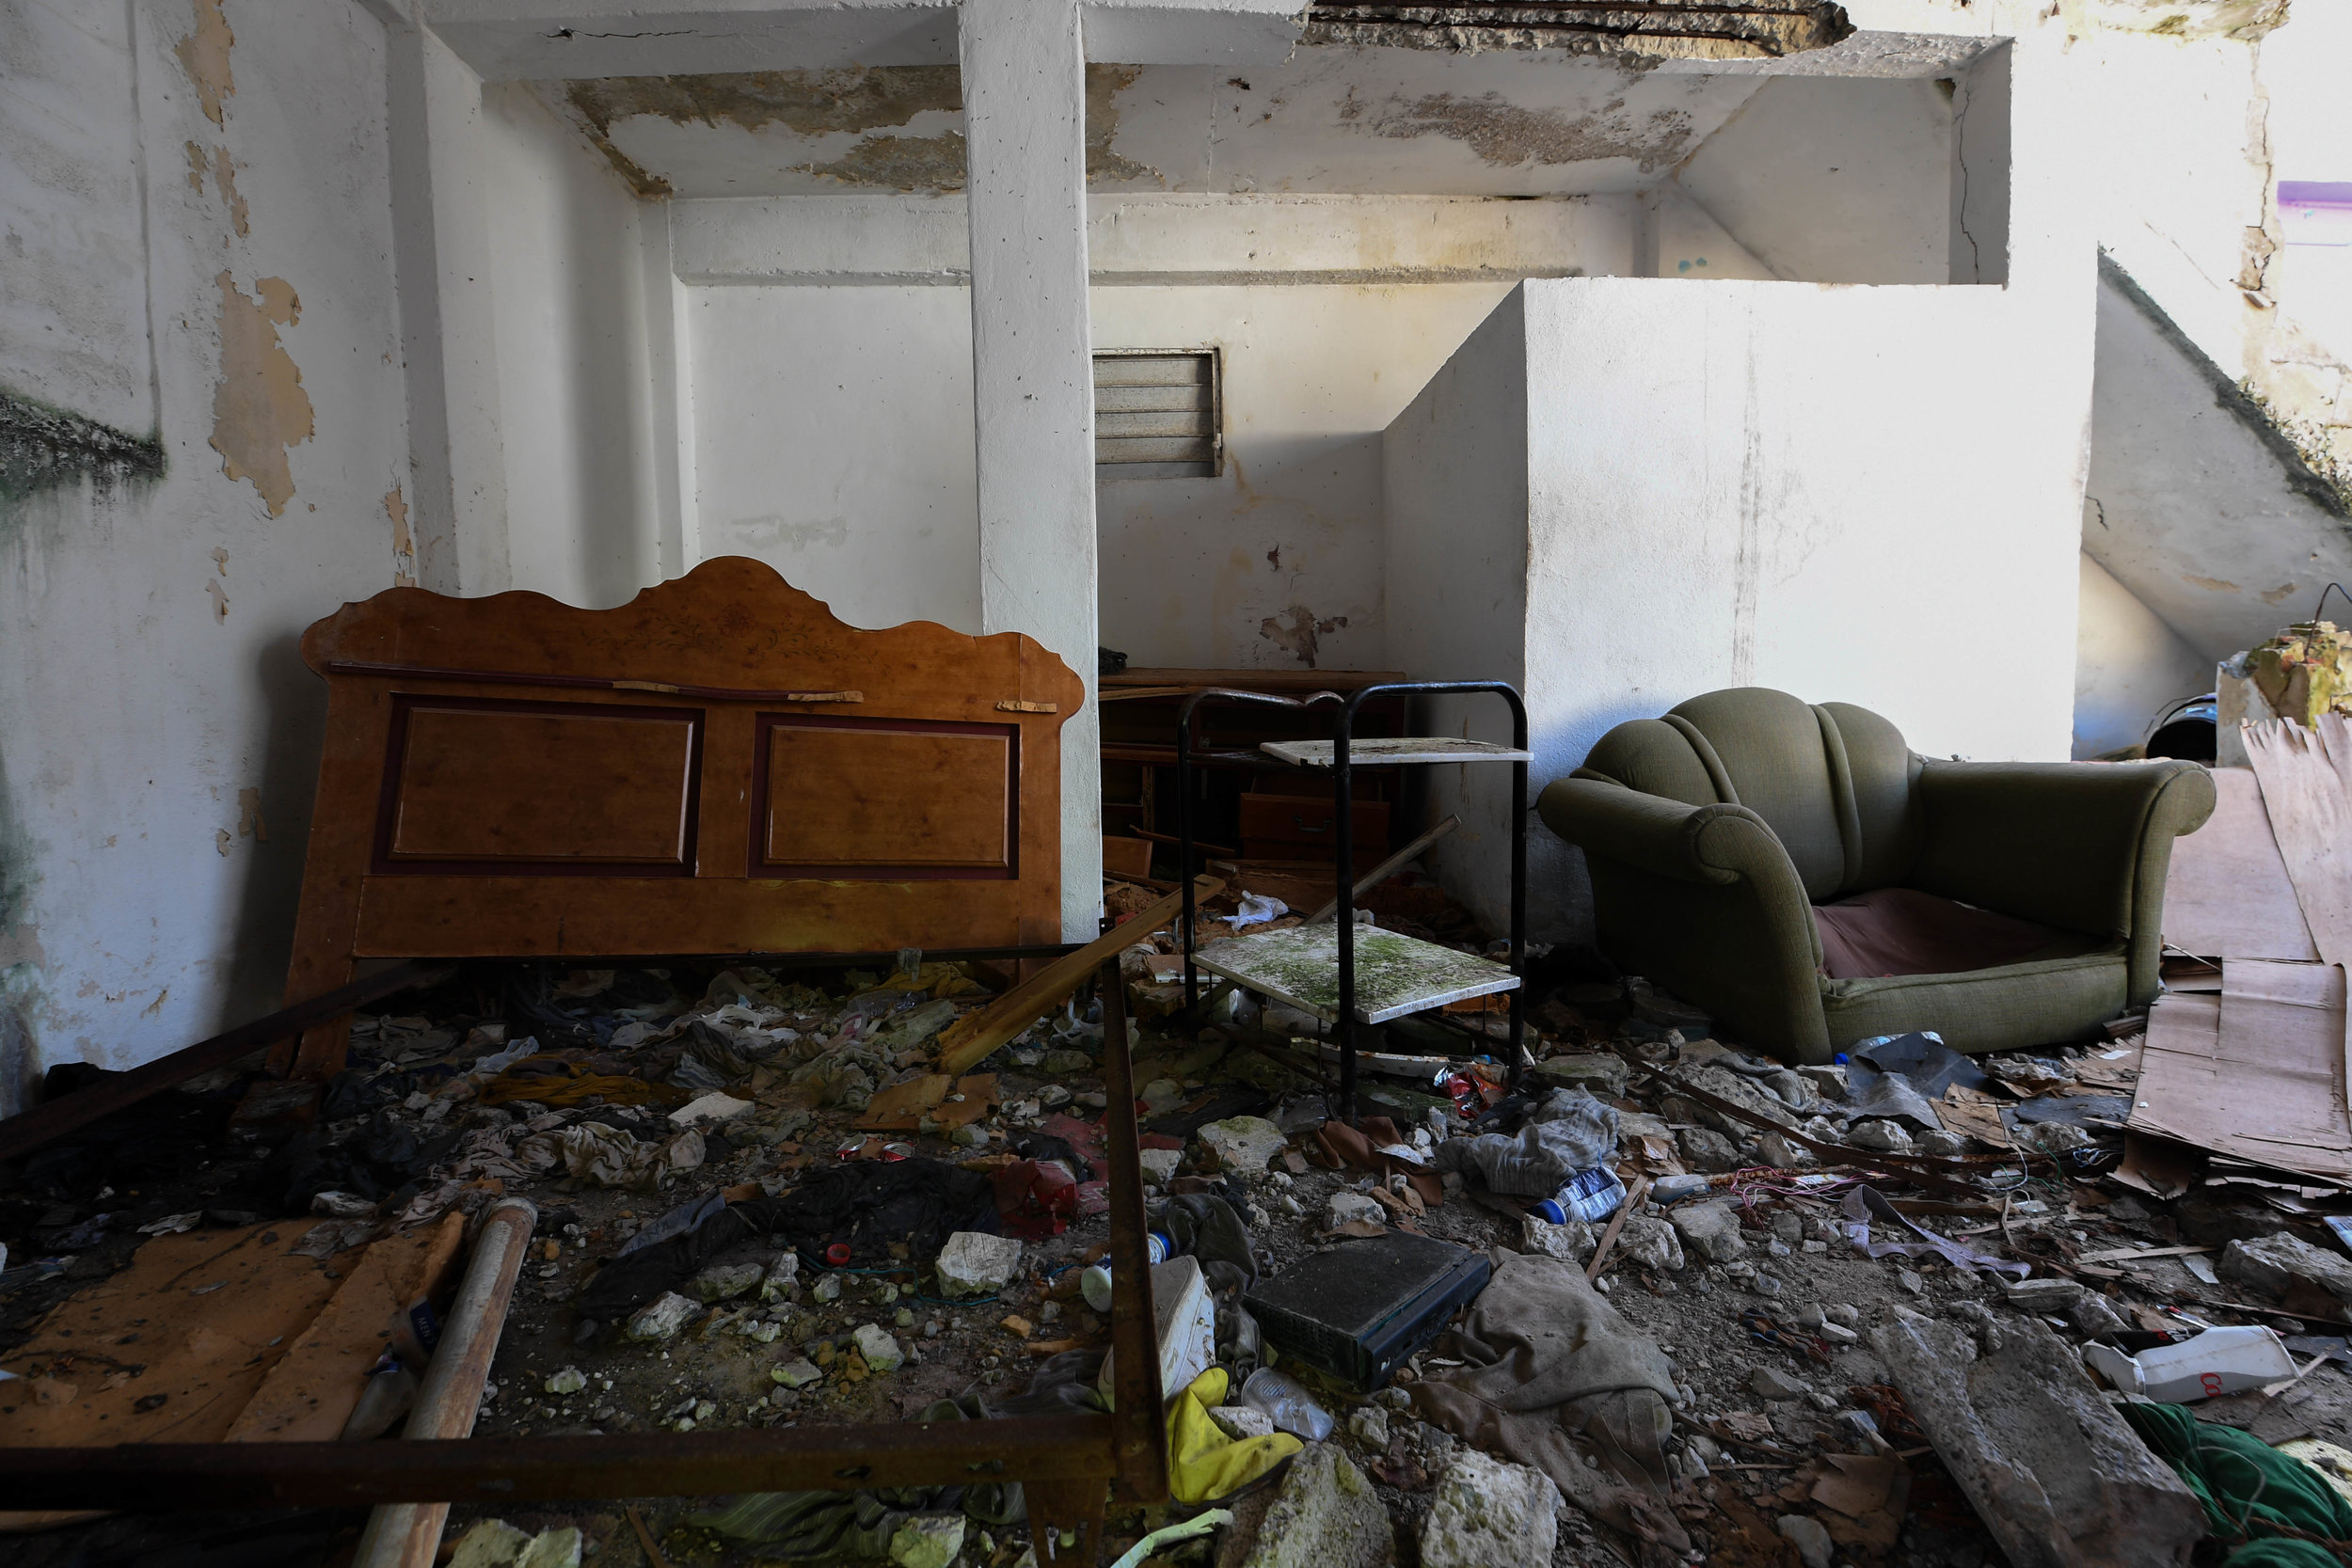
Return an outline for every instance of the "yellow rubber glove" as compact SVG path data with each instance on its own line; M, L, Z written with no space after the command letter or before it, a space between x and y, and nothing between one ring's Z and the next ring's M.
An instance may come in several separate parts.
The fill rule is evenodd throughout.
M1170 1492L1176 1501L1192 1506L1232 1495L1304 1448L1299 1438L1285 1433L1238 1441L1228 1436L1211 1418L1208 1411L1225 1402L1229 1374L1220 1367L1213 1367L1202 1374L1170 1403L1168 1418Z

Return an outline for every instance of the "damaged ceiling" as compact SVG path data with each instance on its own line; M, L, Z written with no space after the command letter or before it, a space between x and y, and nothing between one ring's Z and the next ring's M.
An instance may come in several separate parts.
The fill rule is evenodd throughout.
M1728 4L1708 0L1313 0L1308 11L1310 40L1462 50L1500 47L1562 49L1615 56L1630 53L1658 57L1714 60L1776 58L1835 44L1855 31L1842 8L1826 0L1752 0Z
M1428 194L1490 196L1560 196L1641 189L1663 177L1735 115L1776 62L1725 60L1726 70L1650 59L1508 48L1461 54L1371 43L1303 47L1283 66L1260 69L1089 65L1087 75L1089 186L1097 192ZM532 90L581 129L641 195L711 198L871 191L951 192L964 184L961 85L952 65L536 82ZM1932 74L1956 69L1981 40L1940 39L1854 74ZM1866 62L1861 35L1820 52Z

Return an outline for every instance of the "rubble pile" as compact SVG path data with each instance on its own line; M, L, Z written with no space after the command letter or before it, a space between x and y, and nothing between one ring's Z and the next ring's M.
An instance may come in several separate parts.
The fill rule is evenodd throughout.
M1535 966L1526 1071L1510 1072L1497 998L1458 1005L1442 1023L1399 1022L1367 1054L1355 1126L1337 1119L1327 1042L1308 1016L1230 993L1187 1026L1164 936L1125 959L1174 1498L1111 1517L1114 1555L1157 1530L1149 1561L1238 1566L1694 1561L1926 1565L2046 1560L2175 1560L2214 1526L2214 1486L2183 1481L2200 1449L2134 1410L2164 1410L2352 1468L2352 1262L2327 1220L2352 1208L2336 1190L2224 1162L2159 1178L2121 1132L2137 1069L2137 1035L2026 1055L1962 1058L1930 1034L1864 1043L1832 1066L1797 1068L1748 1054L1672 996L1558 959ZM217 1144L243 1077L201 1079L29 1160L0 1202L0 1331L10 1347L69 1292L113 1272L146 1235L290 1216L323 1266L367 1243L519 1193L542 1216L475 1429L485 1435L986 1418L1104 1406L1110 1393L1103 1002L1082 995L1056 1007L969 1073L939 1072L940 1033L1007 989L1007 975L904 954L897 971L517 970L498 991L463 981L355 1024L351 1058L310 1127L271 1146ZM1005 1485L648 1502L643 1540L619 1505L543 1517L460 1508L449 1533L468 1560L869 1561L1009 1568L1030 1549L1021 1488ZM1354 1322L1346 1268L1390 1247L1402 1307L1387 1328Z

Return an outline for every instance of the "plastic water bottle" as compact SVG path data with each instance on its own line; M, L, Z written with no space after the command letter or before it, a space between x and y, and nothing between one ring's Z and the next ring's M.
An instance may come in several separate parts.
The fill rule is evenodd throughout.
M1536 1204L1533 1212L1552 1224L1565 1224L1573 1217L1593 1225L1604 1221L1615 1212L1626 1197L1626 1190L1614 1172L1604 1166L1596 1166L1576 1174L1555 1197Z
M1240 1402L1263 1413L1278 1430L1290 1433L1309 1442L1322 1442L1332 1433L1333 1419L1298 1382L1272 1369L1262 1368L1251 1374L1242 1387Z
M1111 1266L1108 1258L1085 1269L1081 1278L1081 1291L1089 1307L1097 1313L1108 1314L1112 1304ZM1176 1249L1172 1238L1163 1233L1148 1231L1146 1239L1147 1261L1154 1266L1174 1255Z

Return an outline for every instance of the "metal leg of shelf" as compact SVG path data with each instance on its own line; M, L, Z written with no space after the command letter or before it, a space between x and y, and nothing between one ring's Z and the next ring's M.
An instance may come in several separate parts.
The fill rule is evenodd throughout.
M1337 1023L1341 1053L1338 1117L1351 1128L1357 1124L1358 1030L1356 1020L1356 991L1352 821L1352 772L1349 743L1355 706L1352 701L1344 705L1335 730L1333 765L1336 829L1334 875L1337 888L1336 976Z

